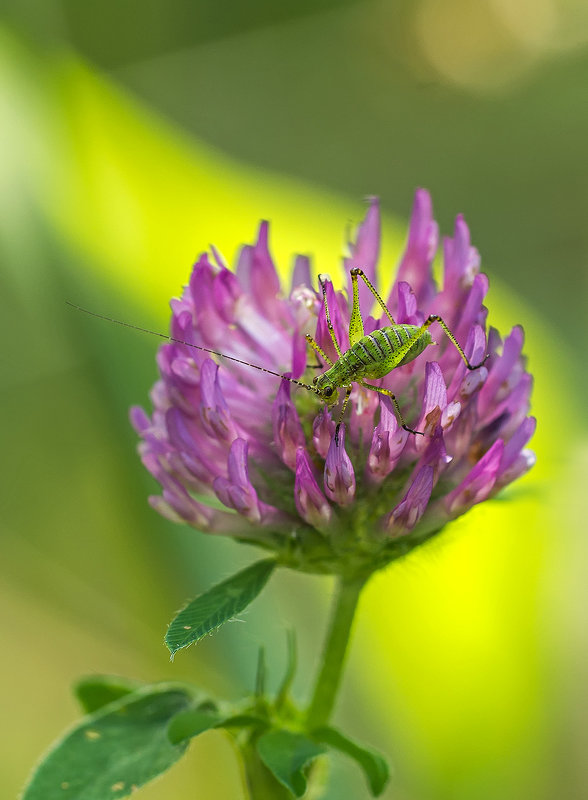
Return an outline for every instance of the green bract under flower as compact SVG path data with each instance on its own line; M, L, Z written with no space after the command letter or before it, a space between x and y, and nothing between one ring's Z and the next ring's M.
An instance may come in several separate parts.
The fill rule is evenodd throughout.
M386 303L397 324L419 326L432 314L442 316L473 365L488 357L483 367L470 372L444 331L431 328L439 344L373 383L394 392L407 424L425 435L415 435L402 428L389 398L354 383L339 435L335 437L337 406L324 407L311 389L313 377L325 371L304 338L309 333L332 362L338 359L327 325L322 293L313 287L309 259L297 256L289 291L282 288L268 248L268 224L262 222L256 244L242 247L234 273L227 269L216 252L201 254L180 300L172 300L171 342L159 348L160 379L152 390L153 415L134 407L130 416L142 440L140 450L144 464L162 486L162 495L150 498L153 506L170 519L187 522L199 530L229 535L275 551L282 563L310 571L349 574L368 573L418 545L475 504L489 498L532 467L534 455L524 448L535 430L535 420L528 416L532 381L522 355L523 331L517 326L503 341L495 329L485 332L487 277L479 272L479 257L463 218L457 217L454 234L443 241L443 284L438 289L432 275L432 263L439 241L428 192L417 190L405 251ZM373 200L344 261L347 272L359 266L375 286L380 242L380 220L377 200ZM344 293L326 282L326 295L334 332L343 354L349 349L351 279ZM359 298L366 335L391 324L386 315L368 316L375 299L365 284L359 286ZM196 347L217 351L235 360L212 357ZM288 376L308 386L295 386Z

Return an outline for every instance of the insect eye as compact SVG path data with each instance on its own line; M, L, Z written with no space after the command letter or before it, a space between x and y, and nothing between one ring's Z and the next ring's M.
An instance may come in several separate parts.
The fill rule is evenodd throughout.
M330 397L333 393L333 388L329 386L327 386L324 391L325 396Z

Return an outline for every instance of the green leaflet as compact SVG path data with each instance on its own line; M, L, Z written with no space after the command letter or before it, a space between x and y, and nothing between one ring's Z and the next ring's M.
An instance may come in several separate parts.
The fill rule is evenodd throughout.
M117 676L105 675L96 675L79 679L74 686L74 693L83 709L87 714L91 714L106 705L140 689L144 684L138 681Z
M191 696L179 687L160 684L126 696L85 718L53 746L37 768L23 794L22 800L119 800L166 770L182 756L187 744L174 745L168 740L167 730L169 722L174 716L188 707L192 701Z
M306 792L306 778L303 771L304 766L310 761L325 752L325 747L310 740L304 735L282 730L273 730L262 735L257 741L257 750L263 762L279 781L297 797L301 797Z
M199 708L182 711L172 719L169 725L167 733L172 745L184 742L210 729L217 728L240 728L256 726L260 728L268 725L264 719L248 714L223 715L213 710L206 711Z
M223 720L223 716L213 711L208 712L197 709L190 709L180 713L173 718L170 723L167 730L168 738L172 744L186 743L191 738L219 725Z
M269 578L277 563L272 559L266 559L250 566L202 594L191 602L173 619L166 633L165 641L173 659L177 651L194 643L226 622L245 609L259 593Z
M384 789L389 778L389 768L382 756L370 749L356 743L334 728L324 726L312 731L312 738L342 752L354 759L362 768L368 781L372 795L379 796Z

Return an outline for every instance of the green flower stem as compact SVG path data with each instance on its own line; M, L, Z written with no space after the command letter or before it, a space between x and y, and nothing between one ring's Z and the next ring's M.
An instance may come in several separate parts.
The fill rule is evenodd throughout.
M250 800L292 800L292 795L288 789L279 782L262 762L252 741L240 745L241 759L246 795Z
M345 579L341 577L338 582L330 625L324 647L321 667L317 678L313 695L307 714L307 729L310 731L328 723L333 710L345 663L345 659L353 621L360 594L366 582L366 578Z

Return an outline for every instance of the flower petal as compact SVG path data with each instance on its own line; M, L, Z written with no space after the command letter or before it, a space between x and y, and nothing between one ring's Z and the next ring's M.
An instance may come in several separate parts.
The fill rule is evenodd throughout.
M412 530L425 512L433 487L433 468L426 465L420 468L403 499L386 518L384 526L389 535L396 537L407 533Z
M345 449L345 425L341 423L338 434L333 435L325 463L324 476L324 483L325 493L330 500L344 506L350 504L354 498L356 485L354 470L350 459Z
M243 438L237 438L232 442L229 452L227 467L228 467L228 478L219 477L214 480L213 486L218 499L226 506L235 510L247 518L250 522L259 523L261 519L261 510L258 502L257 493L249 479L247 459L248 444Z
M295 258L291 286L291 292L298 287L302 286L310 288L312 285L310 269L310 260L308 256L304 255L297 255Z
M377 288L377 281L376 268L380 252L381 230L379 203L378 198L374 197L369 199L370 204L363 221L358 227L356 234L355 242L349 242L350 256L344 259L344 266L347 273L347 287L348 297L352 298L352 285L349 273L352 268L361 268L370 282ZM360 280L358 286L360 308L366 316L374 303L374 297L364 282Z
M502 439L498 439L469 473L459 486L445 498L445 507L452 516L457 516L469 508L487 498L491 492L495 483L504 449L504 443Z
M449 427L460 413L461 407L459 403L454 403L448 408L447 392L442 371L437 362L427 362L425 369L425 385L421 416L417 425L417 430L421 431L426 435L415 437L415 449L421 454L426 448L430 438L439 424L444 428Z
M260 225L257 241L253 249L250 276L251 293L259 309L267 319L279 322L283 313L282 305L277 299L280 289L280 281L269 251L268 242L269 222L263 221Z
M419 461L419 466L431 466L433 469L433 480L435 485L439 477L439 473L454 459L447 452L442 424L438 424L435 429L431 437L427 439L427 445Z
M527 417L510 439L506 442L499 468L499 475L500 477L507 472L518 458L521 451L534 434L536 427L536 419L533 417Z
M306 522L321 531L326 529L330 522L332 513L330 505L322 493L314 476L309 457L306 451L301 448L297 452L294 498L298 512Z
M456 305L456 323L453 323L453 328L452 332L460 343L465 342L473 325L482 325L486 317L486 311L482 304L487 293L489 284L486 274L479 274L474 277L472 285L468 292L464 302ZM455 359L459 359L459 355L454 347L446 349L453 353Z
M138 406L132 406L129 412L130 421L133 427L138 434L142 434L151 427L151 421L142 407Z
M481 386L485 381L488 375L488 369L484 366L472 371L468 370L464 362L460 359L447 392L449 398L453 398L463 402L469 399ZM485 358L487 346L485 333L481 326L475 324L469 333L464 351L473 366L478 364Z
M432 263L438 244L438 226L433 218L432 203L430 195L425 189L418 189L415 194L409 229L407 244L399 266L396 281L405 281L411 286L420 306L425 305L435 293L435 286L432 275ZM395 299L392 291L389 303Z
M423 321L423 315L418 313L417 308L417 299L409 283L403 281L397 282L398 302L396 316L396 322L399 324L420 325Z
M324 459L326 458L335 429L335 424L327 407L323 405L316 416L313 423L313 442L317 453Z
M201 375L201 399L199 411L203 426L209 435L229 443L235 439L236 435L235 427L227 404L220 388L218 372L220 367L209 358L202 364Z
M502 355L492 359L487 379L478 396L478 408L481 416L489 412L492 406L496 407L497 403L509 394L520 378L523 372L523 367L521 361L521 354L524 338L524 333L522 327L516 325L504 342Z
M272 420L274 436L274 441L277 447L280 458L290 469L295 470L296 466L296 454L299 447L305 447L306 443L304 434L296 408L290 397L291 384L287 381L283 380L276 396L272 409Z
M470 232L462 214L458 214L456 218L453 238L447 237L443 241L444 263L444 277L443 292L449 294L458 294L460 290L471 286L478 272L480 264L480 257L476 248L471 246Z
M388 398L382 397L380 404L380 420L373 433L371 445L367 461L367 472L369 476L377 481L383 480L395 467L404 449L409 436L408 432L401 428Z

